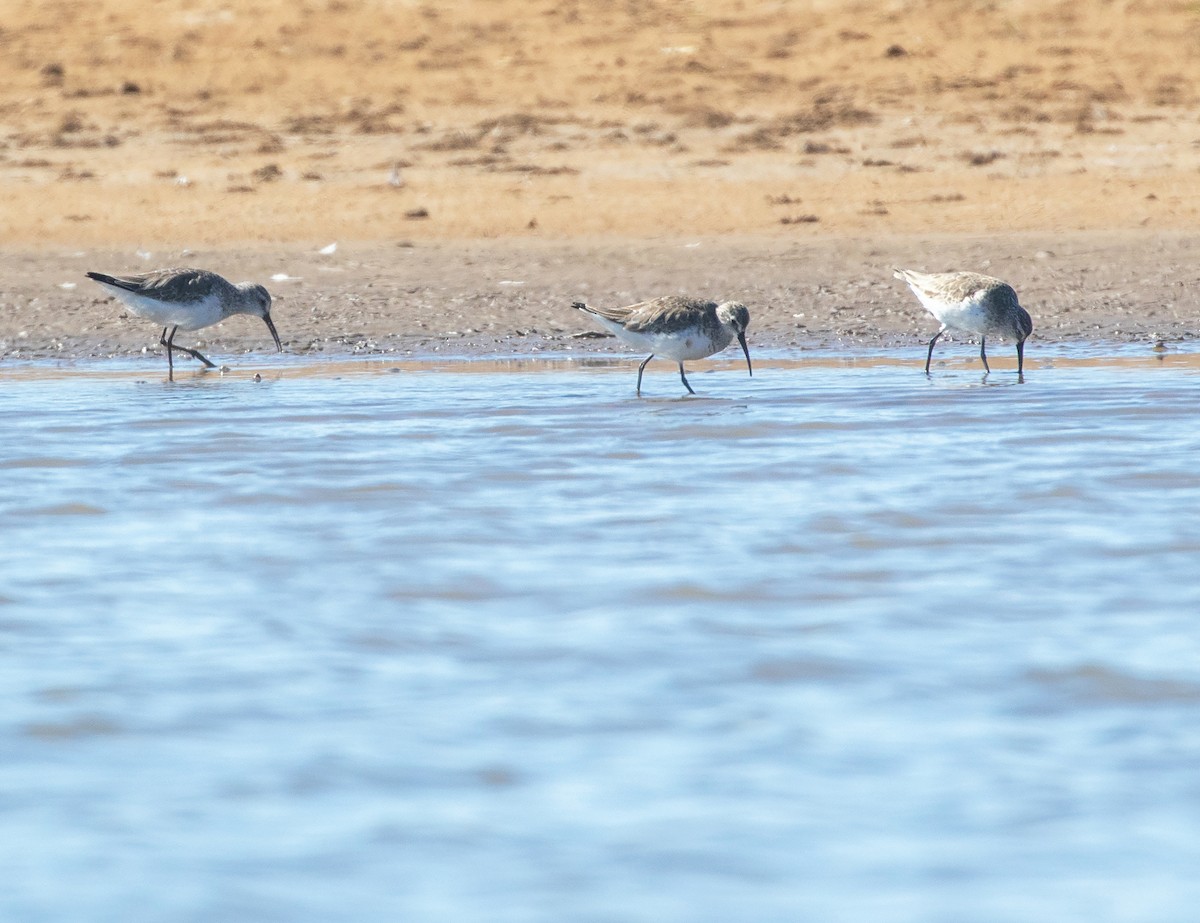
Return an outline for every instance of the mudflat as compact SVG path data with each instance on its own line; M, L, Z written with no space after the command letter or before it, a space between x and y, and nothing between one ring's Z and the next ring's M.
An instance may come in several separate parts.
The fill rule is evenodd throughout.
M755 349L919 345L938 328L901 281L892 278L892 266L967 267L1001 275L1013 283L1036 322L1031 357L1039 340L1144 342L1149 347L1195 337L1197 313L1191 289L1200 238L1182 233L1089 232L971 237L910 235L792 241L775 236L700 237L650 240L499 241L341 244L333 254L291 244L226 250L170 251L59 250L0 256L5 317L0 328L0 356L19 357L122 355L157 348L159 329L130 313L82 274L87 270L126 271L140 266L195 264L215 268L234 279L262 280L274 295L273 316L288 353L509 355L546 351L629 351L616 340L605 338L570 303L624 304L666 293L687 292L746 302L753 315L748 339ZM227 353L273 350L266 328L253 317L234 317L215 327L178 337L184 345L200 344L214 360Z
M138 351L158 337L81 277L87 268L118 272L190 264L268 285L287 350L517 352L535 348L613 348L612 342L574 336L589 329L570 301L629 302L673 292L743 300L753 309L752 341L779 347L920 342L937 327L891 274L891 267L980 270L1010 280L1035 318L1035 339L1175 340L1191 336L1200 318L1192 296L1198 223L1200 12L1184 3L957 2L764 4L720 0L617 5L535 0L427 4L348 0L300 4L266 0L244 7L191 0L12 3L0 36L0 356L101 355ZM215 350L263 347L261 325L240 317L196 336Z

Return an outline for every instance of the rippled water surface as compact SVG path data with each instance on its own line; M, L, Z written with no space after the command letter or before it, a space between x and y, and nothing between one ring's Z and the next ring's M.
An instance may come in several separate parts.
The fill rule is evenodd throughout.
M836 921L1195 920L1200 900L1200 375L1196 362L1047 361L1018 386L1012 373L952 363L927 381L918 355L874 355L851 362L763 358L753 380L733 362L690 377L700 396L684 400L669 364L650 365L643 400L632 397L635 364L346 364L161 380L157 365L0 369L0 830L0 918L7 920Z

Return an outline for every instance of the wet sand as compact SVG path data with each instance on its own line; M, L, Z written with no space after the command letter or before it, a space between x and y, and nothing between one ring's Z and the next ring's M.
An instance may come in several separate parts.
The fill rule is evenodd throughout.
M999 275L1013 283L1036 323L1030 356L1041 342L1175 342L1193 338L1200 326L1193 289L1200 238L1191 234L1097 233L823 239L796 242L773 237L697 238L645 241L619 240L428 242L341 244L332 255L306 245L259 246L235 251L48 251L0 255L0 358L117 356L157 350L158 328L134 316L82 275L91 268L118 273L158 265L204 265L236 279L262 280L274 294L273 316L289 354L515 355L548 352L629 352L620 342L602 335L570 303L622 304L674 292L745 301L752 310L750 341L757 350L921 345L938 326L890 271L895 266L929 269L965 268ZM235 317L216 327L179 337L220 359L246 351L272 354L266 327L253 318Z

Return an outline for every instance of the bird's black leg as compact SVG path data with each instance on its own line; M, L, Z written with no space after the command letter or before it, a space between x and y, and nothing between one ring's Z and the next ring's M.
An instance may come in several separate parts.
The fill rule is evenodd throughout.
M177 327L172 329L170 337L167 336L167 328L164 326L160 339L160 344L166 348L169 366L169 381L173 381L173 359L172 352L173 348L172 341Z
M638 374L636 392L639 397L640 395L640 388L644 369L650 360L654 358L654 354L651 354L640 364Z
M197 350L176 345L174 348L187 353L203 363L208 368L216 368L216 364L212 362Z
M985 349L985 337L981 336L981 349L980 356L985 369L985 374L990 374L990 369L988 365Z
M928 375L930 371L930 364L934 346L940 337L945 331L947 327L942 327L933 337L929 343L928 346L927 360L925 368L925 373Z
M178 327L176 326L172 331L170 336L167 341L168 350L177 349L188 354L202 362L207 368L214 368L217 366L204 356L197 350L173 344L173 340Z
M688 382L684 373L684 368L681 361L677 365L679 365L680 376L683 383L688 392L694 395L694 391Z

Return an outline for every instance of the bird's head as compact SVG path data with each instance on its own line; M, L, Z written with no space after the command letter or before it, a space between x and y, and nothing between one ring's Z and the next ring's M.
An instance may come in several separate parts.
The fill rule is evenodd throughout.
M270 315L270 310L272 303L272 297L265 287L258 283L243 282L236 287L244 293L243 308L239 313L244 313L259 317L265 322L278 350L282 351L282 345Z
M1013 333L1014 337L1018 342L1022 342L1030 336L1033 330L1033 323L1030 315L1024 308L1018 307L1014 321L1014 329Z
M725 327L731 330L738 341L746 357L749 374L753 376L751 361L745 336L750 320L749 312L746 306L739 302L725 302L717 306L716 314L718 321Z

